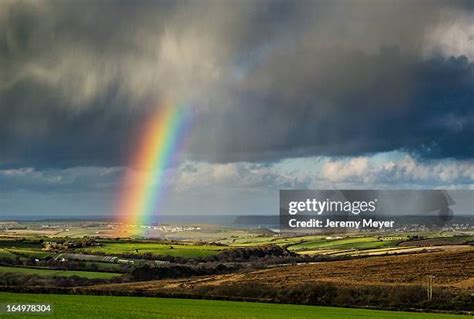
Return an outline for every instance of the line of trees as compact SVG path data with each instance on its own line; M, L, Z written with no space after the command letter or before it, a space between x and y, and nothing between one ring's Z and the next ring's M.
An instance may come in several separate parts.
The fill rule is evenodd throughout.
M474 295L460 292L454 292L439 288L434 292L432 300L426 300L426 287L422 286L359 286L355 287L345 286L339 286L327 283L314 283L291 286L271 286L255 282L252 283L242 283L231 285L213 286L203 286L194 290L193 294L204 296L226 298L244 297L268 302L298 304L352 307L369 307L399 309L421 309L467 311L474 311Z
M87 286L101 284L127 282L128 278L124 276L113 277L109 279L95 278L88 278L76 276L42 276L35 274L4 272L6 273L0 273L0 286L9 287L15 287L21 290L21 288L44 287L46 288L51 287L68 287Z

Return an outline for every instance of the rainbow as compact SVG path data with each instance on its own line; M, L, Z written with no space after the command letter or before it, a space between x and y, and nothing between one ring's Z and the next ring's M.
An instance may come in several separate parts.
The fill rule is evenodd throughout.
M121 224L127 227L129 235L140 234L140 226L149 224L153 216L159 212L163 199L167 179L166 169L175 162L178 158L187 126L188 121L183 105L174 104L167 101L159 105L154 113L148 117L136 147L131 157L130 167L124 179L122 190L120 195L118 208Z

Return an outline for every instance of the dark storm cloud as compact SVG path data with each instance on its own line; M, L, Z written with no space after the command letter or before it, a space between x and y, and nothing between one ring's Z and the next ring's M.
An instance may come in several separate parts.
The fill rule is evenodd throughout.
M0 194L4 195L16 191L30 191L34 192L55 194L80 192L85 193L109 192L117 190L123 173L121 169L117 168L112 168L94 167L91 166L87 167L77 167L62 169L52 169L38 170L31 168L10 169L0 170L0 184L4 186L0 190Z
M204 2L170 1L141 1L137 3L114 1L40 2L5 2L0 5L0 163L3 167L64 167L93 165L114 166L126 163L148 111L163 95L193 107L194 123L187 156L192 159L225 162L246 160L261 161L308 155L354 155L399 149L416 152L425 157L473 158L474 150L469 140L474 134L472 52L459 52L459 44L452 53L446 39L436 37L447 23L469 23L465 16L473 13L467 2L415 1L411 2L281 1ZM467 41L460 35L456 43Z
M240 103L229 111L203 116L196 139L203 137L210 140L207 145L203 140L193 144L199 147L193 150L204 158L214 145L220 145L217 161L255 160L314 155L356 155L400 149L414 152L421 156L431 158L473 158L474 146L470 141L474 135L474 64L468 61L466 57L450 58L439 57L426 60L401 54L397 48L386 48L372 55L333 52L322 72L329 76L322 81L310 78L313 74L304 75L308 87L292 86L293 79L288 79L283 73L274 75L275 83L270 83L260 94L253 92L242 99L235 98Z
M140 131L139 126L146 116L146 109L133 110L122 106L112 99L104 97L104 101L96 101L94 106L78 112L72 112L67 108L57 106L64 102L46 92L38 99L37 94L40 89L33 85L18 85L2 97L4 103L0 109L0 116L2 123L0 130L1 141L0 152L1 164L5 167L66 167L86 165L99 165L112 166L124 163Z

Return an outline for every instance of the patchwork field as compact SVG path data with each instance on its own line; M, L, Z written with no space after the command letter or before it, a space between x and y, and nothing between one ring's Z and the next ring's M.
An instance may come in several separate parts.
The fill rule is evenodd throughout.
M53 295L0 293L0 303L52 303L54 311L52 315L47 315L48 318L87 318L91 319L98 318L173 318L190 319L197 318L220 319L224 318L241 319L311 319L315 318L334 319L360 318L375 319L458 319L469 318L465 316L444 314L416 313L327 307L285 305L258 303L202 300L149 298L132 297L68 295ZM10 318L38 318L38 315L11 315Z
M396 246L399 241L395 240L386 240L388 241L381 240L376 237L350 237L352 238L330 239L310 240L303 242L299 244L292 245L288 247L290 250L297 251L305 251L319 249L337 249L341 250L348 249L371 249L388 247L392 247Z
M351 237L334 239L318 235L310 236L289 237L267 236L258 236L228 239L223 241L217 241L218 243L226 246L194 244L183 244L144 242L103 242L102 246L86 248L79 251L92 254L96 253L115 254L142 254L149 253L159 255L164 255L178 257L204 257L213 255L224 249L235 247L251 247L269 244L273 244L285 247L292 251L302 254L308 253L312 254L320 252L323 253L329 249L335 252L340 252L346 250L361 250L390 248L395 247L401 241L393 240L382 240L374 236L358 237Z
M119 318L143 318L153 316L164 318L345 318L351 317L364 318L457 318L456 316L331 308L309 306L369 307L373 309L424 309L454 311L471 311L474 286L474 246L470 245L473 233L435 232L393 234L389 233L355 233L300 235L279 235L265 229L231 230L226 228L210 227L201 233L195 231L171 232L164 237L150 238L68 237L75 232L66 225L61 237L26 236L0 237L0 277L4 291L25 292L75 293L97 295L116 295L111 297L59 295L23 295L3 294L3 298L13 298L18 303L25 296L33 300L53 298L57 308L53 317L63 318L65 309L76 309L70 318L101 318L113 316ZM193 300L159 299L155 297L206 298L211 299L271 302L275 304ZM434 276L434 299L427 302L426 285L428 276ZM148 296L143 298L120 297L125 296ZM59 267L70 270L54 270ZM184 239L170 239L176 236ZM208 257L199 260L191 258ZM297 304L306 306L287 306Z
M278 245L285 246L296 244L308 241L319 240L324 240L327 236L318 235L314 235L291 237L286 237L275 235L269 235L265 236L245 236L238 238L229 238L218 242L224 244L231 246L243 247L250 246L262 245L267 244L274 244Z
M116 243L106 243L101 246L84 249L81 251L93 254L99 252L107 254L143 254L148 253L160 255L164 255L178 257L203 257L213 255L217 253L225 247L212 245L196 245L174 244L146 243L134 242L126 243L128 242L120 242Z
M430 238L418 240L409 240L407 235L365 236L351 234L347 234L343 237L336 237L316 235L291 237L267 236L240 238L220 242L233 247L247 247L268 244L274 244L279 245L299 254L306 254L339 255L343 254L354 255L374 255L387 253L408 252L415 247L428 247L448 245L461 245L474 241L474 236L456 236L436 237L438 234L426 232L425 236L432 236L435 238Z

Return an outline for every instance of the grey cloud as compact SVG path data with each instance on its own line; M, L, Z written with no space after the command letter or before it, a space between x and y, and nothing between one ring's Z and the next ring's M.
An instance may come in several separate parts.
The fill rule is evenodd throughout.
M474 133L474 115L472 107L474 100L474 65L465 58L435 58L427 60L401 53L396 47L383 49L375 54L352 54L338 51L324 52L331 58L325 59L326 64L316 72L311 68L305 74L304 65L291 65L285 62L297 61L296 57L282 59L271 67L257 71L248 79L261 83L266 81L258 81L258 76L265 76L271 83L262 88L237 97L227 103L236 103L226 112L216 112L201 119L206 124L199 127L195 139L203 138L194 144L196 154L202 153L203 158L217 148L215 152L218 161L270 159L314 155L350 155L403 149L415 152L422 156L438 158L443 157L468 158L474 156L474 149L469 140ZM305 52L308 57L315 52ZM203 137L210 140L207 145Z
M210 1L205 3L189 1L89 2L40 1L36 2L3 2L0 12L0 163L5 167L67 167L81 165L123 166L136 140L141 124L152 106L164 96L189 106L195 115L187 156L191 159L219 162L276 160L286 157L321 155L352 155L401 149L412 151L427 157L472 158L474 151L468 137L473 135L473 63L465 57L449 57L450 53L462 56L463 50L446 50L446 41L437 42L439 31L447 22L470 23L465 17L472 9L467 2L415 1L411 2L281 1ZM442 43L444 50L435 49Z
M198 213L217 214L265 213L278 211L278 189L315 189L392 188L424 189L428 188L453 189L474 189L474 172L472 160L464 161L442 160L420 160L406 153L393 152L369 156L347 157L314 157L291 159L265 164L244 162L230 163L208 163L189 161L166 173L173 177L166 180L165 212L180 214ZM26 214L39 213L84 214L113 213L120 193L117 188L121 183L124 168L76 167L61 169L38 169L28 168L0 170L0 208L3 215L22 213Z
M73 167L75 168L38 170L33 168L25 168L0 170L0 183L2 186L0 193L9 193L21 191L56 194L74 193L109 192L115 190L120 183L123 171L123 169L118 167L111 168L95 167Z
M393 152L369 156L347 157L314 157L294 159L290 159L266 165L245 162L221 164L209 164L188 162L176 171L175 191L184 193L209 189L214 190L225 189L238 192L242 190L253 191L260 191L264 190L276 192L280 189L295 189L360 188L362 184L364 188L406 187L417 188L429 187L438 188L474 188L474 169L472 160L466 161L438 160L420 160L406 153Z

